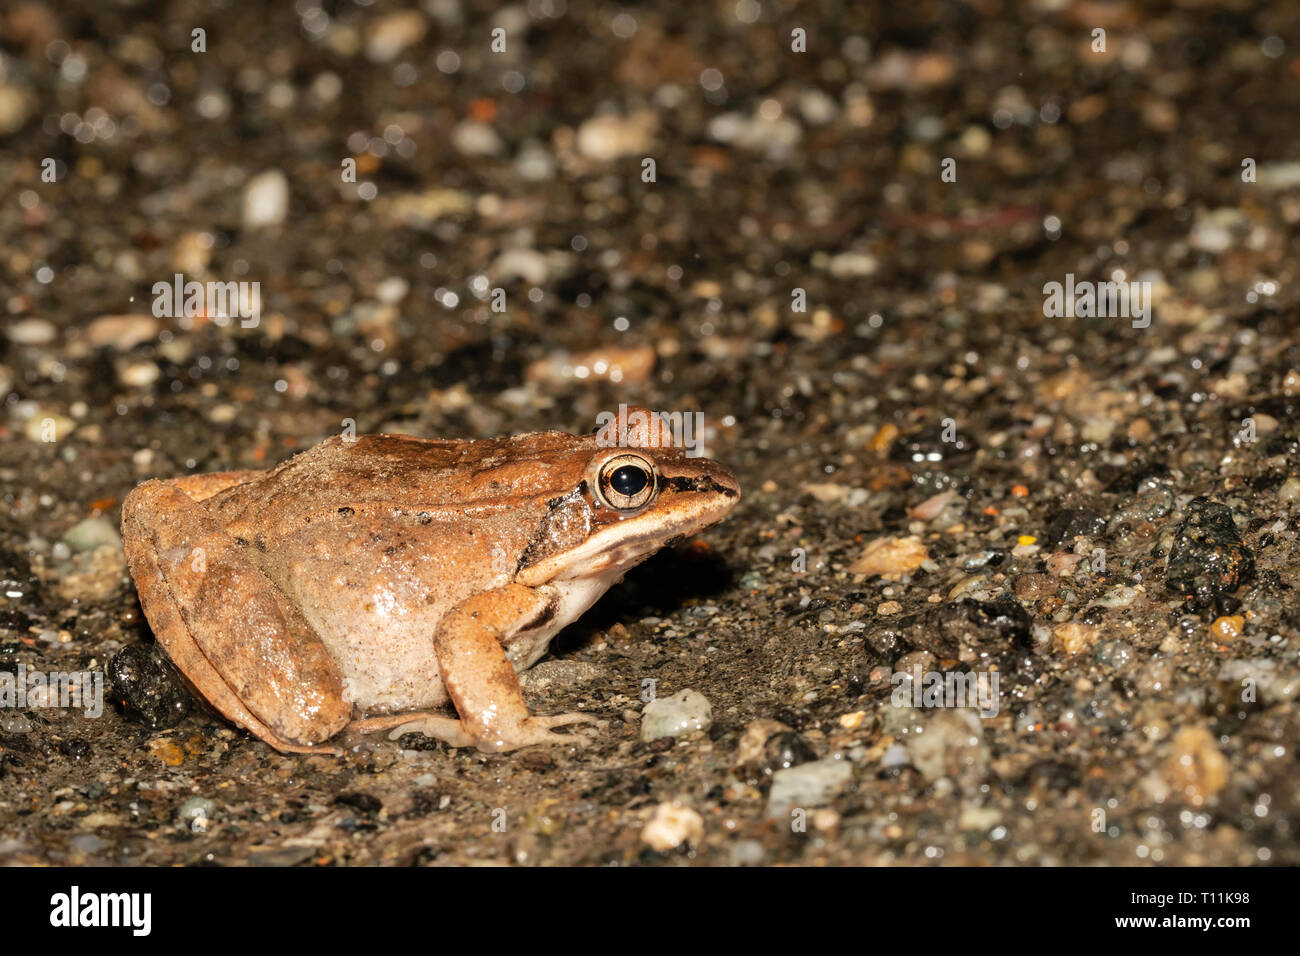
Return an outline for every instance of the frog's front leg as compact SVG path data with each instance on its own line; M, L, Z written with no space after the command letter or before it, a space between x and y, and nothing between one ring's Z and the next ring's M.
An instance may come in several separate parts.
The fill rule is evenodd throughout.
M435 631L434 644L443 683L461 718L457 728L435 724L411 727L456 744L467 736L484 752L501 752L539 744L585 745L588 741L584 735L555 733L551 728L580 723L599 723L596 718L578 712L546 717L530 716L514 669L503 648L503 640L526 629L551 612L553 597L540 589L511 584L470 597L445 615Z

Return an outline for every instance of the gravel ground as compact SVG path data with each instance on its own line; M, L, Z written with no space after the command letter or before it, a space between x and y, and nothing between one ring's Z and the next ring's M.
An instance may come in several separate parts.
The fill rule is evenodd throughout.
M105 675L103 714L11 702L0 710L0 862L103 864L1299 864L1300 598L1300 351L1295 243L1300 226L1299 26L1288 3L1130 2L567 4L226 3L14 2L0 12L0 577L0 674L88 671ZM584 432L622 402L707 415L709 452L737 472L746 496L726 523L645 563L563 634L524 684L536 712L593 711L609 722L595 746L486 756L420 738L369 738L342 758L284 756L201 709L154 647L116 537L122 498L144 478L271 465L346 427L456 438L559 428ZM154 283L259 281L258 324L214 313L154 317ZM1055 315L1046 283L1139 282L1150 312ZM968 675L990 694L980 707L930 706L928 674ZM646 680L660 699L646 721Z

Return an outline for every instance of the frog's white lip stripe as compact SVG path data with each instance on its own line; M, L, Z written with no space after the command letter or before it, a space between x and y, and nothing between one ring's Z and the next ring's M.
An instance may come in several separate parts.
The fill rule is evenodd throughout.
M600 555L628 555L624 560L635 557L643 557L645 553L641 546L665 541L669 538L692 533L718 520L730 510L733 501L729 499L697 512L691 520L680 522L680 530L672 534L666 533L662 526L629 536L621 524L610 525L595 533L579 547L547 558L532 566L520 570L517 580L527 586L536 586L555 580L567 580L605 572L618 561L599 561ZM572 569L572 573L565 573L565 569Z

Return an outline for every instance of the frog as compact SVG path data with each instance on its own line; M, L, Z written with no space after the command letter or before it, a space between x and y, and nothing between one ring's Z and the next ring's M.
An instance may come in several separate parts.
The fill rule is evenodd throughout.
M547 431L484 439L438 439L397 434L335 435L269 469L228 471L147 480L133 488L122 505L121 528L127 564L152 633L193 694L230 722L285 754L343 754L357 734L418 732L453 747L500 753L533 746L583 746L598 738L605 723L592 713L531 714L517 676L546 654L552 639L638 564L725 518L741 498L736 476L717 461L680 447L661 416L637 407L617 427L590 434Z

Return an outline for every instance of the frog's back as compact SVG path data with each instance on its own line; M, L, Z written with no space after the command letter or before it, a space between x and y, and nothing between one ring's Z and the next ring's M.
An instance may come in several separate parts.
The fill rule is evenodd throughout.
M363 435L349 441L337 436L317 445L258 477L213 496L208 503L227 527L255 526L278 537L326 512L373 507L434 515L521 509L555 494L557 488L573 487L581 480L588 458L596 450L595 437L546 432L509 438L468 441L429 439L396 435Z

